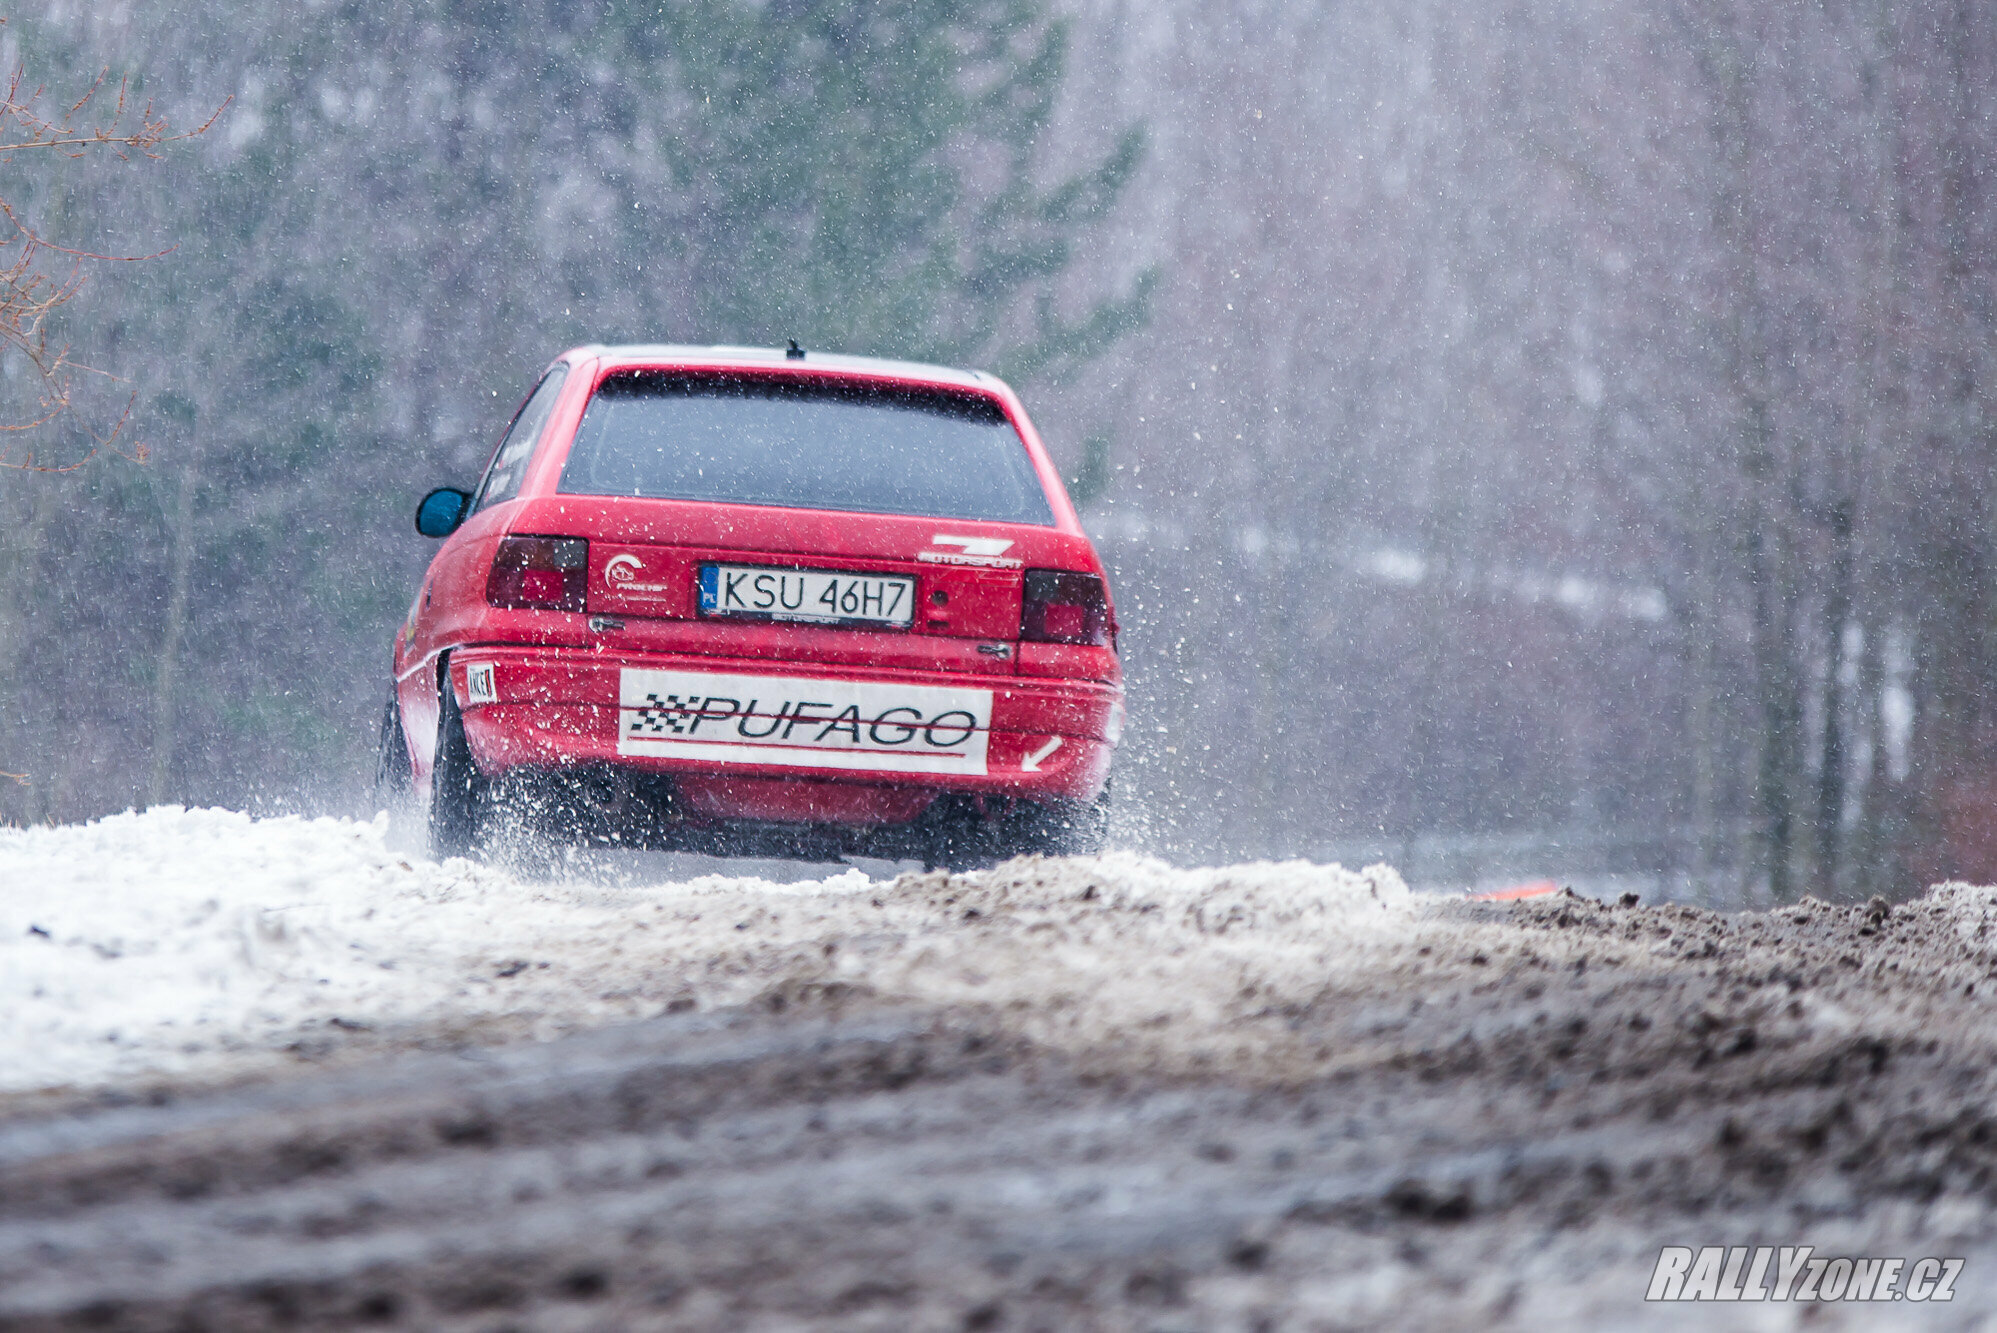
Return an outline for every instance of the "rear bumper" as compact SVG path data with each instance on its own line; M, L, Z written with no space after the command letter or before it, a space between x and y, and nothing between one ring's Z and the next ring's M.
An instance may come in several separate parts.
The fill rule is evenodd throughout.
M935 793L952 792L1059 800L1091 800L1106 782L1122 709L1120 688L1098 682L958 673L886 672L684 655L599 652L564 648L472 647L453 652L450 677L474 760L488 777L517 768L569 768L602 765L673 776L693 806L714 817L791 819L836 823L899 823L920 813ZM825 683L829 695L899 690L989 694L989 726L983 729L981 762L960 771L911 771L912 759L881 746L832 755L804 747L633 743L631 681L655 671L740 683L745 678ZM886 740L899 741L908 728L894 723Z

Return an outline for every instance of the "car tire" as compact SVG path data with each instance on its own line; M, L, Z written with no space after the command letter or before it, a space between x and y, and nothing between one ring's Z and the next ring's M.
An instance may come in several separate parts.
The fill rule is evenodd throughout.
M391 684L385 704L379 730L377 761L373 785L375 800L380 809L391 809L398 803L406 800L413 786L413 772L410 757L402 727L396 692Z
M932 809L922 858L926 869L943 869L955 872L987 868L1019 855L1086 856L1101 854L1107 844L1110 794L1107 786L1094 800L1039 802L1020 799L1002 814L994 814L973 798L941 798Z
M416 806L412 765L395 692L391 685L381 721L373 786L374 808L388 816L387 845L398 850L420 851L423 844L422 817Z
M431 853L439 859L454 856L473 856L481 850L483 828L489 797L488 784L476 769L465 734L462 716L447 678L441 692L435 763L433 767L429 825Z
M488 859L518 878L531 881L548 881L561 875L571 839L567 813L555 803L559 785L550 775L516 769L488 782L480 848Z
M1094 800L1045 803L1022 802L1001 834L1003 855L1089 856L1098 855L1106 848L1109 822L1109 792L1107 788Z

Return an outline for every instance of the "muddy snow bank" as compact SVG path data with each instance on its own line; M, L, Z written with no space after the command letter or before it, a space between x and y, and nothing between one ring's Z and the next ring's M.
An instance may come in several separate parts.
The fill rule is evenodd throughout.
M632 997L592 985L593 969L617 959L630 928L631 894L584 885L524 885L503 872L458 859L439 865L385 847L386 821L255 819L234 812L165 807L76 826L0 831L0 1089L105 1083L149 1071L181 1071L237 1054L278 1049L315 1032L333 1035L390 1026L427 1027L517 1012L523 988L509 979L527 968L561 969L561 983L531 988L544 1003L540 1018L573 1025L635 1014ZM864 887L869 881L855 872L828 882L826 891ZM752 880L730 882L741 893L777 888Z
M873 880L856 870L805 884L718 875L676 882L528 883L462 859L435 864L389 848L386 821L254 819L233 812L166 807L77 826L0 831L0 1090L103 1085L147 1075L216 1073L283 1052L316 1055L343 1043L429 1040L456 1032L534 1037L667 1010L761 1002L776 1006L832 991L997 1008L1041 1040L1119 1045L1201 1065L1280 1039L1283 1023L1237 1025L1292 1009L1409 932L1418 909L1397 876L1383 866L1360 874L1302 863L1182 871L1131 854L1072 861L1019 861L983 874Z
M1123 1050L1153 1070L1261 1062L1298 1039L1288 1019L1354 976L1376 970L1409 947L1424 907L1389 866L1359 872L1298 861L1186 870L1126 853L1097 858L1015 861L976 875L905 875L880 896L879 923L842 944L841 973L882 991L941 1003L989 1005L1002 1010L1015 1031L1051 1045Z

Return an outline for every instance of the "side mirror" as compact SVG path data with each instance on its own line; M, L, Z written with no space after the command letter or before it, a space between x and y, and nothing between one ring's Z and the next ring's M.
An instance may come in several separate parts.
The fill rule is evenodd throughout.
M416 529L421 535L431 538L444 538L457 530L469 513L472 497L464 491L450 487L440 487L429 492L418 505L415 521Z

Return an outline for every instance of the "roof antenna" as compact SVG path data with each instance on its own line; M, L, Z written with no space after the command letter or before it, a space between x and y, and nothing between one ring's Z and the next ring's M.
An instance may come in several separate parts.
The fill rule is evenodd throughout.
M785 354L787 360L798 360L805 359L806 353L795 338L787 339L787 346Z

